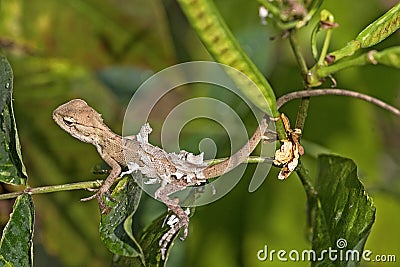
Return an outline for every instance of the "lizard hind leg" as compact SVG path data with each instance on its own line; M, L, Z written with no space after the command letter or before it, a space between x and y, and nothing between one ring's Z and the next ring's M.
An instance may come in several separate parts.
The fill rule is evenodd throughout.
M182 229L184 230L181 240L183 240L188 236L189 217L187 213L179 206L179 200L176 198L172 200L169 196L174 193L184 189L186 187L170 184L165 184L160 187L155 193L155 198L163 202L168 208L170 210L175 214L178 219L176 223L170 224L170 229L163 235L159 241L159 245L161 253L162 259L165 260L167 248L171 242L174 236Z

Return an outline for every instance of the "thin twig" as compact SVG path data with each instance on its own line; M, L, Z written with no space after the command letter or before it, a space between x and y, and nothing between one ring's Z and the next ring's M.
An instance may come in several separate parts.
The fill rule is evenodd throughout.
M66 191L84 189L96 188L100 186L102 181L100 180L95 180L97 181L92 181L80 182L68 184L57 185L47 186L32 188L29 187L22 191L15 192L3 194L0 194L0 200L8 199L17 197L22 194L25 193L33 195L36 194L49 193L62 191Z
M306 62L300 50L299 51L299 47L296 34L296 30L291 30L293 31L290 31L289 39L290 43L292 49L298 65L299 65L302 76L304 80L306 80L308 69Z
M299 46L297 40L296 30L291 30L289 38L291 47L301 72L304 83L304 90L309 90L310 88L308 86L307 80L308 68L305 60L301 52L300 51ZM304 99L304 97L301 101L298 111L295 124L295 128L303 129L308 112L309 103L309 99Z
M356 98L361 99L376 105L391 112L396 115L400 117L400 110L374 97L368 95L353 91L342 89L315 89L311 90L303 91L298 91L286 94L277 99L276 103L278 109L288 102L292 100L301 98L317 96L330 95L347 96Z

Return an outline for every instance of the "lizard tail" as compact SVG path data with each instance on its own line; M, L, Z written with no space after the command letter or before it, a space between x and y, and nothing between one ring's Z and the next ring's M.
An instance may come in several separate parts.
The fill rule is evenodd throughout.
M227 172L228 172L246 160L259 143L267 129L270 122L270 117L267 115L265 115L257 129L247 143L243 147L230 157L224 161L215 165L209 166L203 170L204 177L207 179L217 177L222 175Z

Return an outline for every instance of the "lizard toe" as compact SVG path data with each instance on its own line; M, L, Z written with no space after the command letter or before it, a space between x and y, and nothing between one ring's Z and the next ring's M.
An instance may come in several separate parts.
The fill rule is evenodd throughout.
M179 238L183 241L187 238L188 232L188 225L184 225L183 228L184 228L183 235Z
M111 197L111 195L107 192L105 193L100 190L97 190L96 194L93 195L89 197L83 198L80 200L83 202L89 201L93 199L97 199L98 204L101 214L108 214L111 210L111 208L107 206L105 202L103 201L103 197L104 195L109 199L112 201L115 201L115 199Z
M92 196L80 199L80 201L84 202L89 201L96 198L97 196L97 194L96 194L92 195Z

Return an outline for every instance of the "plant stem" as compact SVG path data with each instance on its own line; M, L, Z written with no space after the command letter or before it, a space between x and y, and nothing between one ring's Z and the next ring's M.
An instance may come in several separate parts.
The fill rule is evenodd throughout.
M309 100L308 98L302 98L297 115L295 126L295 128L300 129L303 131L306 119L308 114Z
M328 95L347 96L357 98L369 102L389 111L398 116L400 116L400 110L374 97L357 92L343 89L330 89L327 88L323 89L317 89L302 91L297 91L284 95L277 99L277 107L278 109L288 102L292 100L307 97L319 96Z
M320 56L317 63L318 66L323 66L324 64L325 59L329 46L332 34L332 29L328 29L326 35L323 45L323 46L321 50Z
M297 40L296 33L295 29L290 32L290 38L289 36L291 46L298 64L300 68L301 73L303 77L303 81L307 81L308 69L306 62L299 49L299 46ZM296 128L303 130L305 122L307 115L309 103L309 99L305 99L303 98L300 105L296 120L295 127ZM307 83L305 82L305 90L309 89L306 85Z
M304 92L308 92L309 87L307 86L307 82L308 68L304 58L300 52L295 30L290 31L290 43L298 64L300 68L302 74L305 87L303 91L297 91L296 93ZM308 201L308 206L313 207L312 203L315 201L317 193L312 184L311 179L308 174L308 172L301 163L300 160L297 169L296 167L296 171L302 183L306 193ZM309 99L305 98L302 98L297 115L295 126L297 128L303 130L308 111L309 103ZM308 218L308 224L311 225L311 218Z
M300 161L296 169L296 172L300 179L306 192L308 200L310 201L314 201L317 196L318 193L311 182L311 177L310 177L308 172Z
M342 70L346 68L358 66L362 66L368 64L377 64L371 61L371 51L368 53L366 53L354 58L340 61L334 64L327 66L323 66L317 69L317 76L320 77L326 77L332 74ZM377 51L375 51L372 51L372 53Z
M308 235L310 240L312 239L313 225L315 213L315 209L318 199L318 192L314 187L311 181L311 177L310 177L308 172L303 165L300 160L299 163L296 169L296 172L298 176L302 183L306 193L307 199L307 208L308 210L307 215Z
M22 191L14 192L0 195L0 200L8 199L17 197L20 195L25 193L33 195L36 194L49 193L62 191L66 191L83 189L96 188L100 186L102 182L101 180L96 180L98 181L90 181L82 182L67 184L59 185L47 186L32 188L29 187Z
M306 80L307 72L308 72L308 68L304 58L300 52L296 34L298 32L295 30L291 30L289 36L290 44L297 62L300 68L301 73L303 77L303 80Z

